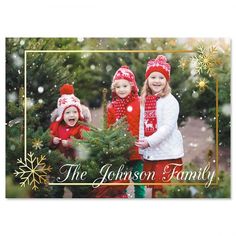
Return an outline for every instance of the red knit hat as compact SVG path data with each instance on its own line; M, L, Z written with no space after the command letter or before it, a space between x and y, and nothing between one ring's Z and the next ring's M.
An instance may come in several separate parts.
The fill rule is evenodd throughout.
M123 79L129 81L131 84L132 90L135 94L139 94L138 93L139 90L137 85L136 82L134 73L130 70L128 66L124 65L125 66L122 66L118 69L113 77L113 81L111 82L117 81L115 80Z
M170 73L171 67L169 63L167 63L167 59L166 57L162 55L158 55L156 59L149 60L148 62L146 72L145 74L146 80L152 72L159 72L163 74L167 80L170 80Z
M63 115L66 108L73 106L77 108L80 116L83 120L83 116L81 110L81 106L80 101L74 94L74 88L72 85L68 84L64 84L60 89L60 93L61 97L58 100L57 104L58 116L56 120L56 121L60 121L63 119Z

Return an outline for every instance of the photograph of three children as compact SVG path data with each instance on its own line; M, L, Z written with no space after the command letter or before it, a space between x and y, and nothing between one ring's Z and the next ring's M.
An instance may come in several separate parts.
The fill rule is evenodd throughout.
M6 38L6 198L13 198L186 198L230 198L230 112L231 45L229 39L221 38L202 39L194 38Z

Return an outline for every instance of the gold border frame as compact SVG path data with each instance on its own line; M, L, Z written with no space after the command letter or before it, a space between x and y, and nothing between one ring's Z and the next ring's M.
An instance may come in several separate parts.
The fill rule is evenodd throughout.
M193 50L138 50L24 50L24 87L25 101L24 106L25 104L24 115L24 157L26 160L27 154L27 128L26 130L27 124L27 53L141 53L139 52L148 53L195 53L195 51ZM218 153L219 155L218 138L218 121L219 123L218 116L218 79L215 79L216 83L216 138L215 142L216 148L215 146L216 162L216 182L211 183L211 186L215 186L219 183L218 179L219 167L219 160ZM174 183L103 183L99 185L106 185L128 185L126 186L135 185L154 185L183 186L195 186L206 185L205 181L200 183L195 182L191 183L188 182L184 183L180 182ZM93 183L49 183L49 185L75 186L81 185L97 185Z

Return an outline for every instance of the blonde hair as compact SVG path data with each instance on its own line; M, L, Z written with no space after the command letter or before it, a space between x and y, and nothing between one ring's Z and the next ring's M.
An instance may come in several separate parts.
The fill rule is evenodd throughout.
M146 96L151 95L152 95L152 92L150 88L148 83L148 79L146 79L143 86L141 93L141 102L142 106L145 102L145 100ZM164 88L160 94L159 95L160 97L164 97L170 93L171 93L171 88L167 80L166 79L166 84Z

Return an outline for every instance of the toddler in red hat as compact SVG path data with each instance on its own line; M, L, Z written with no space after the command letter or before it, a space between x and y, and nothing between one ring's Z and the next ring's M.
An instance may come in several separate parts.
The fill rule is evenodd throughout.
M139 141L135 143L140 149L140 154L142 154L144 161L144 171L155 173L154 178L150 179L146 179L142 182L151 183L167 183L171 181L170 177L173 171L175 175L182 170L182 157L184 156L182 135L178 129L177 123L179 112L179 104L175 97L171 93L171 89L169 84L171 67L165 56L160 55L155 59L148 61L147 67L145 75L146 79L141 94L141 107L140 118ZM157 197L159 192L165 193L162 185L154 185L147 185L152 188L152 197Z
M74 160L76 156L76 152L74 148L72 148L72 141L71 137L78 139L82 139L83 137L82 131L89 131L89 127L79 124L78 121L85 121L84 116L82 112L82 107L78 98L74 94L74 90L73 86L68 84L64 84L60 89L60 94L62 96L58 99L57 106L57 115L56 120L51 123L50 128L52 138L50 146L53 149L57 149L61 150L59 151L64 154L66 158Z
M134 73L130 70L128 66L121 66L116 72L113 78L111 87L112 91L112 102L108 105L107 112L108 110L107 118L108 122L108 126L115 123L116 121L125 116L128 123L129 130L134 137L138 137L139 133L139 127L140 105L140 99L138 95L138 88L135 79ZM129 163L132 168L132 172L141 173L143 169L143 163L142 158L139 153L137 147L134 147L131 155L129 159ZM135 198L141 198L145 197L145 187L140 185L135 185ZM140 183L139 179L135 180L135 182Z

